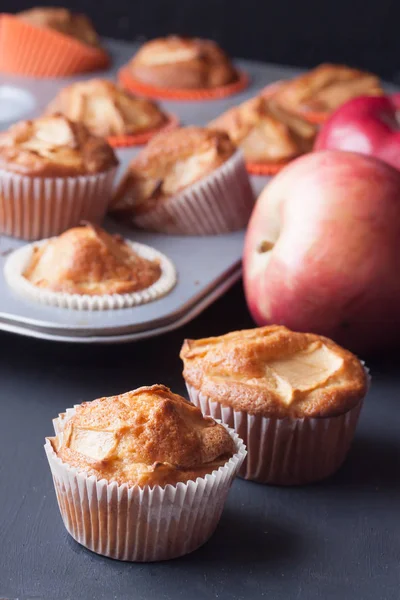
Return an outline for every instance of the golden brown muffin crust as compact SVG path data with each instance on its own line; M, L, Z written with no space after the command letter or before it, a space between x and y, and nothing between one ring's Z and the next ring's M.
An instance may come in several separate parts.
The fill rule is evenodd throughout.
M283 326L268 326L254 329L234 332L218 337L184 341L180 356L184 364L183 374L186 381L212 399L236 410L275 418L294 417L329 417L342 414L355 406L367 392L367 378L362 364L354 355L323 336L293 332Z
M116 194L112 209L115 213L143 213L154 208L158 203L176 194L185 188L211 173L229 159L237 149L225 132L213 131L197 127L186 127L158 134L148 144L131 162L127 172L121 182Z
M33 120L18 122L0 135L0 168L22 174L43 177L58 177L88 175L103 172L117 165L118 161L113 150L106 140L92 135L83 124L73 122L61 115L54 115L41 117Z
M23 276L35 286L58 292L95 295L132 293L148 288L161 277L161 268L158 261L151 261L138 256L120 236L112 236L100 228L89 224L85 226L73 228L40 246L34 248L34 253L30 263Z
M355 69L343 65L323 64L314 69L279 86L274 96L275 100L287 109L306 113L311 111L315 112L328 113L332 112L342 104L351 99L361 95L380 96L384 93L378 77L370 73Z
M260 95L247 101L242 104L227 111L209 124L210 128L226 131L235 144L241 148L247 161L251 162L273 162L286 161L312 149L317 129L303 118L285 110L277 104L273 97Z
M74 38L88 45L98 47L100 46L99 38L90 20L86 15L78 13L74 13L65 8L51 7L35 7L35 8L17 13L17 17L34 26L47 28L55 30L63 34Z
M214 42L210 40L195 38L186 38L178 36L169 36L165 38L158 38L145 43L129 63L129 68L133 76L145 83L161 87L189 89L202 88L213 88L229 84L237 80L238 74L225 52Z
M161 486L194 480L224 465L235 453L235 445L227 430L209 417L203 417L200 410L179 395L174 394L164 385L154 385L111 397L105 397L78 405L75 415L66 422L63 434L49 439L60 459L71 466L109 482L115 481L119 484Z
M61 113L71 120L83 123L93 135L105 136L131 135L139 133L162 126L167 120L166 116L156 103L141 97L135 96L112 82L104 79L92 79L86 81L76 82L62 89L57 96L49 105L46 110L46 114Z

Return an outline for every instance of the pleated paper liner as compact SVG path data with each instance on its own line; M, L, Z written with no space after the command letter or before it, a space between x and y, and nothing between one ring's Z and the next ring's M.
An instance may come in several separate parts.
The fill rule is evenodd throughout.
M7 14L0 14L0 72L5 73L37 77L60 77L71 76L79 73L93 71L107 68L111 60L105 50L88 46L73 38L51 29L33 26L13 15Z
M134 93L151 98L158 98L167 100L188 101L205 101L209 100L222 99L243 91L249 85L249 76L242 71L238 71L238 79L230 84L210 89L187 89L165 88L150 85L142 82L134 78L130 72L129 67L125 66L118 72L118 78L121 84L128 90Z
M101 480L69 466L58 458L49 439L46 440L45 449L52 474L60 512L66 529L76 541L94 552L112 558L127 561L146 562L172 559L192 552L205 543L212 535L220 519L229 490L246 454L244 443L233 430L227 428L235 444L236 452L225 465L205 476L189 482L173 485L146 487L122 485ZM75 413L75 409L67 409L61 424L54 422L56 434L61 437L66 420Z
M112 168L103 173L70 177L37 177L19 174L4 170L0 170L0 234L11 236L30 241L50 237L58 234L69 228L77 225L83 220L98 223L102 221L109 207L116 168Z
M147 212L137 214L129 211L114 209L118 204L118 198L114 200L110 210L118 218L146 230L177 235L215 235L243 229L247 224L254 206L255 199L241 151L237 151L226 162L206 177L194 183L174 196L166 199Z
M321 480L333 474L344 462L352 442L362 405L363 399L352 409L339 416L316 418L267 418L260 415L252 415L244 411L238 411L214 401L192 386L187 384L190 399L203 413L221 421L234 429L246 444L248 453L239 474L243 478L265 484L278 485L301 485Z
M106 139L112 147L126 147L144 145L153 137L159 133L173 130L174 129L179 126L179 121L178 117L169 113L167 115L167 122L160 126L137 134L127 135L110 136Z
M175 267L171 260L163 254L151 247L138 243L125 240L138 255L148 260L158 260L161 268L161 277L148 288L135 292L123 294L85 295L57 292L37 287L27 280L23 275L30 263L34 248L46 243L47 239L40 242L24 246L11 253L7 258L4 267L4 275L8 285L17 293L30 301L66 309L81 310L108 310L128 308L144 304L158 299L169 293L177 283L177 276Z

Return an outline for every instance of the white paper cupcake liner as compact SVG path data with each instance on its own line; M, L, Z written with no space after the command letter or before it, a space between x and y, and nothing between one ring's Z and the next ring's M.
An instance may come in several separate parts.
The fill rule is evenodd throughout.
M187 384L190 399L204 414L219 419L237 432L247 446L247 457L238 473L240 477L266 484L285 485L300 485L324 479L334 473L341 465L345 459L353 439L363 400L358 403L354 408L339 416L318 418L267 418L260 415L252 415L242 411L238 411L214 401L192 386Z
M6 235L27 240L34 240L57 235L69 228L77 225L83 220L99 223L103 220L110 203L116 168L112 168L105 172L92 175L72 177L57 177L53 178L25 176L0 169L0 233Z
M252 188L241 151L237 151L233 156L211 174L183 190L177 195L166 200L154 209L143 214L133 216L132 221L135 225L143 229L170 234L191 235L214 235L243 229L248 223L255 201L254 192Z
M100 295L83 295L52 291L37 287L27 280L23 275L30 263L34 248L48 242L48 240L42 240L39 242L27 245L13 252L7 257L4 267L4 275L7 283L14 291L28 299L39 303L62 308L78 310L106 310L127 308L147 303L158 299L170 292L177 282L177 276L175 267L171 260L163 254L151 247L138 243L125 240L138 255L149 260L158 260L161 268L161 276L156 282L146 289L132 293Z
M87 548L99 554L119 560L145 562L171 559L192 552L208 540L218 524L231 484L246 455L245 446L236 433L227 427L236 447L236 453L224 466L194 481L164 486L146 487L119 485L115 482L109 483L105 480L98 480L62 462L55 453L50 441L46 438L45 449L52 474L61 515L66 529L75 540ZM67 418L73 415L76 409L69 409L62 417L63 424L55 424L56 433L60 435Z

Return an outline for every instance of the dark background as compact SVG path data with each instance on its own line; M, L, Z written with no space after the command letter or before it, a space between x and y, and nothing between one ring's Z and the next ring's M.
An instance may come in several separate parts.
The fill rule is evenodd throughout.
M194 35L213 38L234 56L284 64L308 67L323 61L342 62L374 71L387 79L400 81L400 37L399 33L400 11L400 0L171 0L76 0L68 3L68 8L85 12L92 17L99 32L106 36L133 41L171 33ZM7 0L0 8L12 12L32 7L32 0ZM63 5L57 2L38 0L39 5Z

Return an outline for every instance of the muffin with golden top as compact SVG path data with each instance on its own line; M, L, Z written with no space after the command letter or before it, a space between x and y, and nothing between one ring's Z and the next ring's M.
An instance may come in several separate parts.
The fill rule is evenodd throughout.
M95 47L100 47L100 42L99 37L90 19L85 15L81 13L75 13L66 8L58 7L35 7L31 9L17 13L17 17L23 21L37 27L50 29L71 37L85 44Z
M235 144L242 149L249 172L256 174L275 174L292 159L304 153L312 150L317 130L316 127L303 118L284 109L270 96L266 94L251 99L238 106L231 108L209 124L210 128L226 131Z
M226 133L198 127L185 127L166 133L162 133L155 137L138 156L133 159L117 190L112 207L113 215L145 229L167 233L194 235L203 235L221 233L241 228L246 225L254 203L254 197L241 153L237 149Z
M281 84L274 95L275 100L285 109L303 116L309 120L318 123L324 122L337 108L349 100L362 95L375 96L380 96L384 94L379 78L373 74L346 66L326 63L319 66L287 82Z
M52 472L62 518L69 533L81 544L101 554L124 560L139 561L163 560L191 552L206 541L213 532L219 520L231 483L246 453L241 441L233 431L208 417L203 417L200 410L162 385L153 385L115 396L92 401L68 410L54 421L56 436L47 439L45 448ZM107 516L107 528L92 528L92 522L102 523Z
M91 79L91 80L76 82L62 89L46 109L46 114L61 113L73 121L83 123L93 135L107 137L112 145L132 145L145 142L161 129L176 124L176 119L162 111L160 107L153 101L134 95L110 81L103 79Z
M192 400L205 413L221 419L236 429L248 446L248 457L241 473L245 478L267 483L290 485L306 483L327 477L341 465L349 449L368 384L368 377L362 363L352 354L328 339L318 335L294 332L282 326L268 326L195 341L186 339L181 351L184 368L183 374Z
M35 301L66 308L83 309L107 309L133 306L157 299L169 292L175 284L176 280L175 268L169 259L153 248L125 240L120 235L111 235L97 226L89 224L67 230L60 236L18 249L8 257L5 267L5 276L10 286L17 291Z
M110 203L111 191L118 162L113 150L105 139L92 135L83 124L73 122L61 115L55 115L19 122L0 134L0 233L26 239L38 239L58 234L69 227L76 225L82 220L89 220L98 223L102 220Z
M0 71L20 76L41 77L58 77L73 76L77 74L106 68L109 64L110 59L108 53L101 45L99 37L90 19L84 14L72 12L68 8L56 7L37 7L14 14L1 14L0 62Z
M229 57L216 42L206 39L171 35L163 38L159 38L146 42L142 46L120 73L120 78L125 86L148 96L187 100L196 99L203 100L227 96L244 88L247 84L247 77L236 69Z

